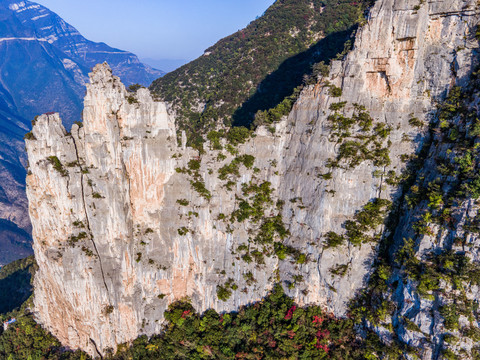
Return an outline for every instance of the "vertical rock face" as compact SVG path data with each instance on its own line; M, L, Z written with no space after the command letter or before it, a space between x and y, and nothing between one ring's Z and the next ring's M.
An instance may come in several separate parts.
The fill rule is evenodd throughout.
M38 320L66 345L98 354L141 335L159 332L165 308L174 301L188 296L199 311L211 308L224 312L264 297L275 282L282 281L300 304L318 303L343 316L347 303L365 283L375 257L378 238L389 202L396 198L395 182L405 166L402 160L415 153L423 143L422 123L426 125L436 99L442 99L458 78L460 82L471 71L472 53L477 47L473 32L478 21L475 1L379 0L371 10L367 24L359 31L354 48L344 61L334 63L329 76L303 91L290 116L271 129L260 128L248 142L232 139L233 145L212 138L203 156L177 142L175 123L165 103L154 102L146 88L130 94L106 65L98 65L90 76L85 103L83 127L74 126L68 135L56 113L39 117L33 131L35 139L27 140L30 169L27 185L34 240L34 248L39 268L35 281L35 306Z
M397 189L391 176L400 177L405 167L405 159L420 149L424 139L425 126L419 128L412 119L419 120L426 125L435 109L434 102L441 100L458 79L461 86L471 70L473 52L478 46L474 33L479 18L474 1L432 1L419 5L418 1L381 0L371 9L368 22L357 34L354 50L341 62L334 62L328 81L334 87L326 85L325 81L304 91L289 117L287 127L290 134L283 158L284 174L280 196L285 199L301 197L306 208L295 214L289 230L298 241L312 242L331 230L341 233L346 221L370 201L375 198L395 199ZM366 260L375 256L374 246L367 244L360 246L329 249L313 247L309 249L318 259L318 267L304 269L309 275L308 296L295 294L306 302L319 302L341 313L355 290L361 288L364 279L368 274L371 262ZM378 132L367 140L382 142L381 147L388 150L391 163L385 162L375 153L372 161L362 161L356 165L356 159L367 157L362 149L349 155L349 143L367 144L361 137L369 134L353 126L346 131L338 130L341 117L328 118L335 113L335 104L345 103L340 115L348 117L359 113L354 104L363 105L377 124L385 124L391 131L384 140ZM339 265L348 265L345 276L332 276L330 269ZM328 159L336 159L342 151L342 143L344 155L338 166L330 167ZM318 179L318 174L329 174L329 180ZM334 133L352 133L342 139ZM337 92L338 97L332 95L335 86L342 90ZM367 147L372 149L371 142Z

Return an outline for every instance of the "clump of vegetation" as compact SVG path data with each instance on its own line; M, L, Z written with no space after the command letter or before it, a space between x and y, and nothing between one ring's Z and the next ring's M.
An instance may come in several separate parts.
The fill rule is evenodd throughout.
M189 233L189 229L185 227L182 227L177 230L177 231L180 236L184 236Z
M138 104L138 100L134 97L136 96L131 95L127 97L127 101L130 105L134 104Z
M345 237L336 233L332 231L329 231L325 236L325 242L324 247L325 249L330 248L334 248L343 245L345 242Z
M24 140L36 140L36 138L33 133L34 132L29 132L24 135Z
M377 242L381 239L381 233L376 234L374 233L380 225L384 223L389 210L392 204L389 200L377 198L365 205L362 210L355 215L353 220L347 220L344 225L346 231L344 235L340 235L332 231L327 233L325 236L325 247L327 248L336 247L342 245L347 241L354 245L361 245L362 243Z
M344 164L349 168L355 168L363 162L368 160L372 161L374 166L381 167L388 166L391 162L388 149L391 144L388 138L391 131L390 127L383 123L374 124L374 122L370 115L365 111L365 107L357 104L353 105L354 111L351 117L347 117L339 112L346 105L345 101L340 103L333 103L330 108L334 112L327 117L332 131L332 141L339 143L339 149L337 157L328 161L327 167L333 168L340 167ZM355 131L356 135L352 135Z
M251 133L246 127L232 127L226 136L227 140L231 145L236 146L240 144L244 144L248 139L250 137Z
M217 296L219 300L223 301L227 301L231 296L233 291L237 290L238 288L233 279L229 278L225 284L223 285L218 285L217 288Z
M195 180L197 181L190 181L190 183L193 189L202 197L207 200L210 200L212 196L210 191L205 187L205 183L204 182L200 180Z
M97 192L93 192L92 195L93 198L96 199L100 199L104 198L101 194Z
M68 176L68 171L65 169L60 161L57 156L49 156L47 159L49 163L53 165L53 168L57 171L63 176Z
M409 120L409 124L412 126L416 127L421 128L425 125L423 121L420 120L412 115Z
M224 131L219 131L211 130L207 135L207 139L210 141L212 150L222 150L223 148L222 144L221 143L221 138L224 137Z
M131 92L135 92L142 88L146 88L145 87L137 83L135 84L131 84L128 88L129 91Z
M76 243L77 243L81 240L83 240L87 238L88 236L86 232L83 231L76 235L74 235L72 234L67 241L67 242L71 247L75 247Z
M343 277L347 272L349 268L349 265L347 264L340 264L342 265L338 265L330 269L330 273L333 275L335 275Z
M112 305L107 305L104 307L104 311L103 311L105 315L109 315L109 314L113 313L114 309L114 306Z
M329 94L333 97L340 97L342 94L342 89L337 87L333 85L330 85L329 88Z
M252 169L255 159L252 155L245 154L240 156L235 157L230 164L225 165L218 170L218 178L221 180L226 180L229 175L236 177L240 176L239 167L242 163L247 169Z

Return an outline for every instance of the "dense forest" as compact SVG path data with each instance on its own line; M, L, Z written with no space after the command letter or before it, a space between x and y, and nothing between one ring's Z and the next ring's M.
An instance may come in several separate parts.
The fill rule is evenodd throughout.
M356 331L359 321L352 313L346 319L338 319L318 306L299 307L293 300L285 295L280 285L276 285L270 295L260 302L240 308L238 312L219 314L213 310L209 310L202 314L196 312L187 298L171 305L165 315L167 321L163 333L149 339L145 336L140 337L131 344L120 345L117 354L109 353L103 358L115 360L181 359L376 359L378 354L397 356L404 350L397 346L384 346L373 332L366 332L363 338L358 336ZM21 306L8 313L2 313L2 319L16 319L0 336L0 358L10 360L87 360L92 358L80 351L71 351L62 347L56 339L35 322L31 312L32 302L31 298ZM24 273L22 284L27 285L29 277ZM12 279L19 279L11 273ZM0 270L0 276L4 275Z
M172 103L177 113L177 123L181 129L186 130L188 142L197 145L203 141L201 135L216 129L219 121L228 126L233 125L251 126L257 112L274 108L287 97L294 95L295 91L314 72L313 65L322 61L327 63L349 46L352 33L359 22L363 21L365 12L372 0L351 1L347 0L278 0L259 18L251 23L244 29L223 39L205 51L203 56L155 81L150 88L161 98Z

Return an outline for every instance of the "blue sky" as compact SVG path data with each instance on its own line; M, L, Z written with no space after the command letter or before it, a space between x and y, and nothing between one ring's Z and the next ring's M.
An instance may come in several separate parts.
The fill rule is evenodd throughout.
M49 8L75 27L87 38L94 41L102 41L112 46L133 52L141 58L164 59L182 59L191 60L202 54L205 49L220 39L244 27L262 13L272 4L275 0L80 0L35 0L39 3Z

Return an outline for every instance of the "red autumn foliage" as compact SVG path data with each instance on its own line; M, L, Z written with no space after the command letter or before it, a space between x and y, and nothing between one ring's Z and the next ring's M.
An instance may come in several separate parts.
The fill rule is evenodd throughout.
M324 320L323 318L316 315L315 314L313 321L314 325L315 324L321 325L322 324Z
M297 307L295 305L291 307L287 312L287 313L284 318L286 320L290 320L292 318L293 314Z
M323 340L321 339L328 338L330 334L331 333L327 330L321 330L323 331L318 331L316 334L316 338L317 336L318 340Z

